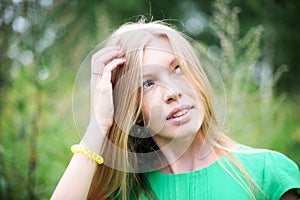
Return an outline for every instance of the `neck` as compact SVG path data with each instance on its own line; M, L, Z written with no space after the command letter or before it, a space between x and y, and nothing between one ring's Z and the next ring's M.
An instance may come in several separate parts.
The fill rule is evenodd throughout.
M195 135L197 136L193 136L186 138L172 139L152 138L154 139L168 161L169 165L161 169L162 172L167 173L183 173L192 171L200 169L205 167L213 163L218 160L221 156L216 154L215 148L210 145L207 145L201 133Z

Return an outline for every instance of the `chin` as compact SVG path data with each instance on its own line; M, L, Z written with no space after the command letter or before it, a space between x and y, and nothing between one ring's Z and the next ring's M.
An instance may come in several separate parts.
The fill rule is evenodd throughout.
M197 133L198 132L200 127L199 128L191 127L178 127L180 128L172 129L168 129L168 131L166 131L162 130L161 132L156 134L155 137L164 138L169 140L178 139L184 139L190 137L194 137Z

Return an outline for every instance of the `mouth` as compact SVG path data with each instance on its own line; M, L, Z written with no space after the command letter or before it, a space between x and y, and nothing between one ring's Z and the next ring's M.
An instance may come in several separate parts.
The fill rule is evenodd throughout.
M167 120L169 120L183 117L185 115L194 107L191 106L183 106L175 108L169 113L169 114L166 119Z

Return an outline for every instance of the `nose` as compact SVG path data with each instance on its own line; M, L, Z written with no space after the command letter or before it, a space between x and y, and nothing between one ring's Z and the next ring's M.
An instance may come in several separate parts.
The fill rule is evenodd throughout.
M178 101L182 96L182 92L180 92L179 88L174 88L175 87L171 88L165 88L165 90L163 96L164 102L169 104L170 103L174 101Z

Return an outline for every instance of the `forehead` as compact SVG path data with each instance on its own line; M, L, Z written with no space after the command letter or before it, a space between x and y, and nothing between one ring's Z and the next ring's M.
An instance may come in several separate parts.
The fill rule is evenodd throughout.
M173 50L169 41L167 38L159 37L154 37L156 38L151 39L149 43L145 46L143 56L143 65L170 65L170 64L175 58L175 54L174 56Z

